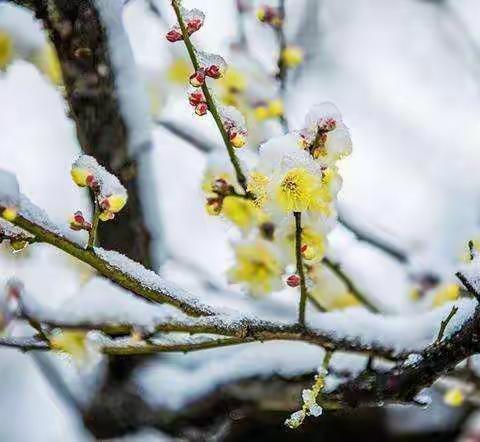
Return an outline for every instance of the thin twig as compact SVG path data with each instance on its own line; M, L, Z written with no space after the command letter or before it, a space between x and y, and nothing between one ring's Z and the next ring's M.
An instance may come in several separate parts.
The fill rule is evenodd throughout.
M219 113L215 102L205 81L201 87L210 112L211 113L220 132L228 153L231 162L234 168L237 180L247 194L247 181L235 152L235 149L232 144L226 131ZM195 49L191 41L182 16L178 0L172 0L172 6L175 12L183 37L184 42L195 71L197 71L201 67L197 57Z
M366 307L371 311L377 313L379 312L379 309L369 301L367 297L358 289L350 278L344 273L339 264L332 261L328 258L326 256L323 260L323 264L335 273L336 276L343 282L350 293Z
M342 225L347 229L353 233L358 240L369 244L385 253L395 259L401 263L405 263L408 262L408 255L402 250L398 248L392 244L385 241L377 236L372 235L371 232L366 232L350 221L341 213L339 213L338 222Z
M441 322L440 328L437 337L436 342L440 342L442 339L447 326L450 321L457 312L459 308L455 305L453 305L451 310L447 317L443 320Z
M301 212L294 212L295 224L295 242L296 262L297 272L300 279L300 297L298 319L299 324L305 325L305 315L307 295L307 291L304 268L302 252L302 233L301 216Z
M480 304L480 294L479 292L468 280L461 272L456 272L455 274L456 276L462 283L469 293L475 297Z
M99 221L100 213L100 209L96 196L94 196L94 211L91 228L89 232L89 236L88 240L87 249L92 250L96 243L96 239Z

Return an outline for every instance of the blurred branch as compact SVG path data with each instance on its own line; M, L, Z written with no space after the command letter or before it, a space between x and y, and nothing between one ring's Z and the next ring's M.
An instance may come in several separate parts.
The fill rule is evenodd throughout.
M354 234L358 240L366 243L383 252L401 263L405 263L408 262L408 255L404 251L392 244L384 240L377 235L368 230L368 232L357 225L340 212L338 220L340 224Z
M209 153L215 150L219 150L220 146L208 141L204 140L200 134L198 134L193 130L189 128L187 129L182 126L175 123L163 120L156 120L155 122L158 126L162 127L168 131L182 140L190 144L202 152Z
M323 264L333 272L343 283L346 287L349 292L363 305L367 307L371 311L377 313L379 312L379 309L374 305L368 299L356 286L350 278L343 271L339 263L336 263L329 259L326 256L323 260Z

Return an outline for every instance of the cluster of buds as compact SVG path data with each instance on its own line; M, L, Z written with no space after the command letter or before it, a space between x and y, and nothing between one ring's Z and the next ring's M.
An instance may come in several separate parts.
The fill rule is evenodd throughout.
M83 154L73 165L71 171L71 175L74 182L81 187L89 187L93 192L101 210L99 218L102 221L107 221L113 219L116 213L121 212L127 201L127 194L125 189L114 175L111 174L98 164L94 158ZM90 224L86 223L81 212L76 212L71 223L71 228L75 230L89 230Z
M70 219L70 228L75 231L86 230L86 231L90 231L92 227L91 223L87 222L84 217L82 211L78 211L74 213Z
M212 65L205 67L200 68L190 76L189 81L192 87L200 87L204 85L206 77L209 77L214 79L218 79L222 77L225 70L220 66L216 64L212 64Z
M262 5L257 11L257 16L258 20L264 23L271 25L272 27L279 28L283 22L283 18L278 8L270 7L272 6Z
M207 105L205 97L202 90L198 89L197 89L189 93L189 104L195 108L195 112L198 116L202 116L206 114L208 110L208 105Z
M200 29L203 25L204 21L204 16L203 12L197 9L190 10L182 10L183 22L184 20L186 30L189 36ZM167 32L166 37L169 42L174 42L178 41L183 40L182 32L180 26L176 25L171 30Z
M223 202L226 196L231 195L234 191L233 186L229 184L226 180L222 178L217 178L212 184L212 192L214 195L207 198L206 210L209 215L216 216L220 214L223 206Z

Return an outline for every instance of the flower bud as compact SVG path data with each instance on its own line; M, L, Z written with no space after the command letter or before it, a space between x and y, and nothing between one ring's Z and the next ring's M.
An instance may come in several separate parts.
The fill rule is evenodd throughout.
M179 41L183 39L183 36L179 28L172 28L166 35L166 37L168 41L173 43L174 42Z
M318 254L314 247L303 245L301 249L301 252L304 259L309 261L317 258Z
M191 85L194 87L199 87L203 85L205 81L205 71L202 67L195 72L195 73L191 75L189 80Z
M200 18L192 18L194 19L190 19L186 24L187 31L189 35L197 31L201 28L203 24L203 20Z
M23 240L19 239L14 239L10 240L10 246L13 253L17 253L25 249L28 245L28 241Z
M217 216L220 214L222 207L222 199L218 198L208 198L207 200L206 207L205 205L208 214L212 216Z
M274 99L276 100L271 100L268 104L268 112L269 116L273 118L278 117L276 118L283 116L284 112L284 108L283 101L280 99Z
M1 214L4 219L8 221L14 221L16 218L18 213L16 208L11 207L7 207L6 209L5 207L1 213Z
M205 74L210 77L216 79L220 78L222 76L222 72L219 66L215 65L211 65L206 69Z
M202 91L200 90L195 90L189 94L189 102L192 106L196 106L201 103L204 103L205 101L205 97Z
M246 143L246 139L244 135L240 133L232 132L234 133L230 134L230 140L232 144L235 148L239 148L243 147Z
M198 116L202 116L206 114L208 110L208 105L205 103L199 103L195 108L195 112Z
M112 213L117 213L122 210L125 205L127 201L126 195L119 195L114 194L104 199L100 202L100 206L103 210L108 211Z
M92 174L89 170L83 168L73 167L71 170L71 176L75 184L81 187L85 187L90 185L91 184L88 184L93 182L94 178Z
M71 216L70 221L70 227L71 229L76 231L83 230L90 230L91 228L91 224L85 220L85 219L81 211L77 211Z
M104 222L114 219L115 215L114 213L107 210L103 211L99 214L99 219Z
M291 274L286 280L287 285L291 287L298 287L300 284L300 278L298 275L294 274Z
M224 194L228 193L230 189L230 186L226 180L222 178L219 178L214 181L212 188L213 191L217 193Z
M280 27L283 22L282 18L278 9L265 5L260 7L257 11L257 17L259 21L269 24L274 27Z
M303 60L303 49L293 46L288 46L282 51L281 58L286 67L290 68L294 68L301 64Z

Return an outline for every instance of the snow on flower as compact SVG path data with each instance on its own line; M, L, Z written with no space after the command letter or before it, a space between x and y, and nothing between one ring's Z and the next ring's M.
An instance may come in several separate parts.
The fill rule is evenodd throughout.
M224 59L220 55L208 53L208 52L197 50L196 55L201 69L205 70L204 71L206 76L216 79L221 78L225 73L227 69L227 64Z
M115 214L122 210L127 201L127 192L116 176L110 173L92 157L87 155L82 155L72 164L71 175L73 180L78 186L91 188L94 192L101 210L100 219L103 221L113 218Z
M245 119L241 112L233 106L219 106L219 113L225 130L231 142L234 147L239 148L244 146L246 142L247 131Z
M352 144L348 128L344 124L340 113L338 109L333 103L325 102L313 107L307 115L305 121L305 127L300 133L302 147L306 149L314 158L319 160L325 165L332 165L337 161L349 155L352 150Z

